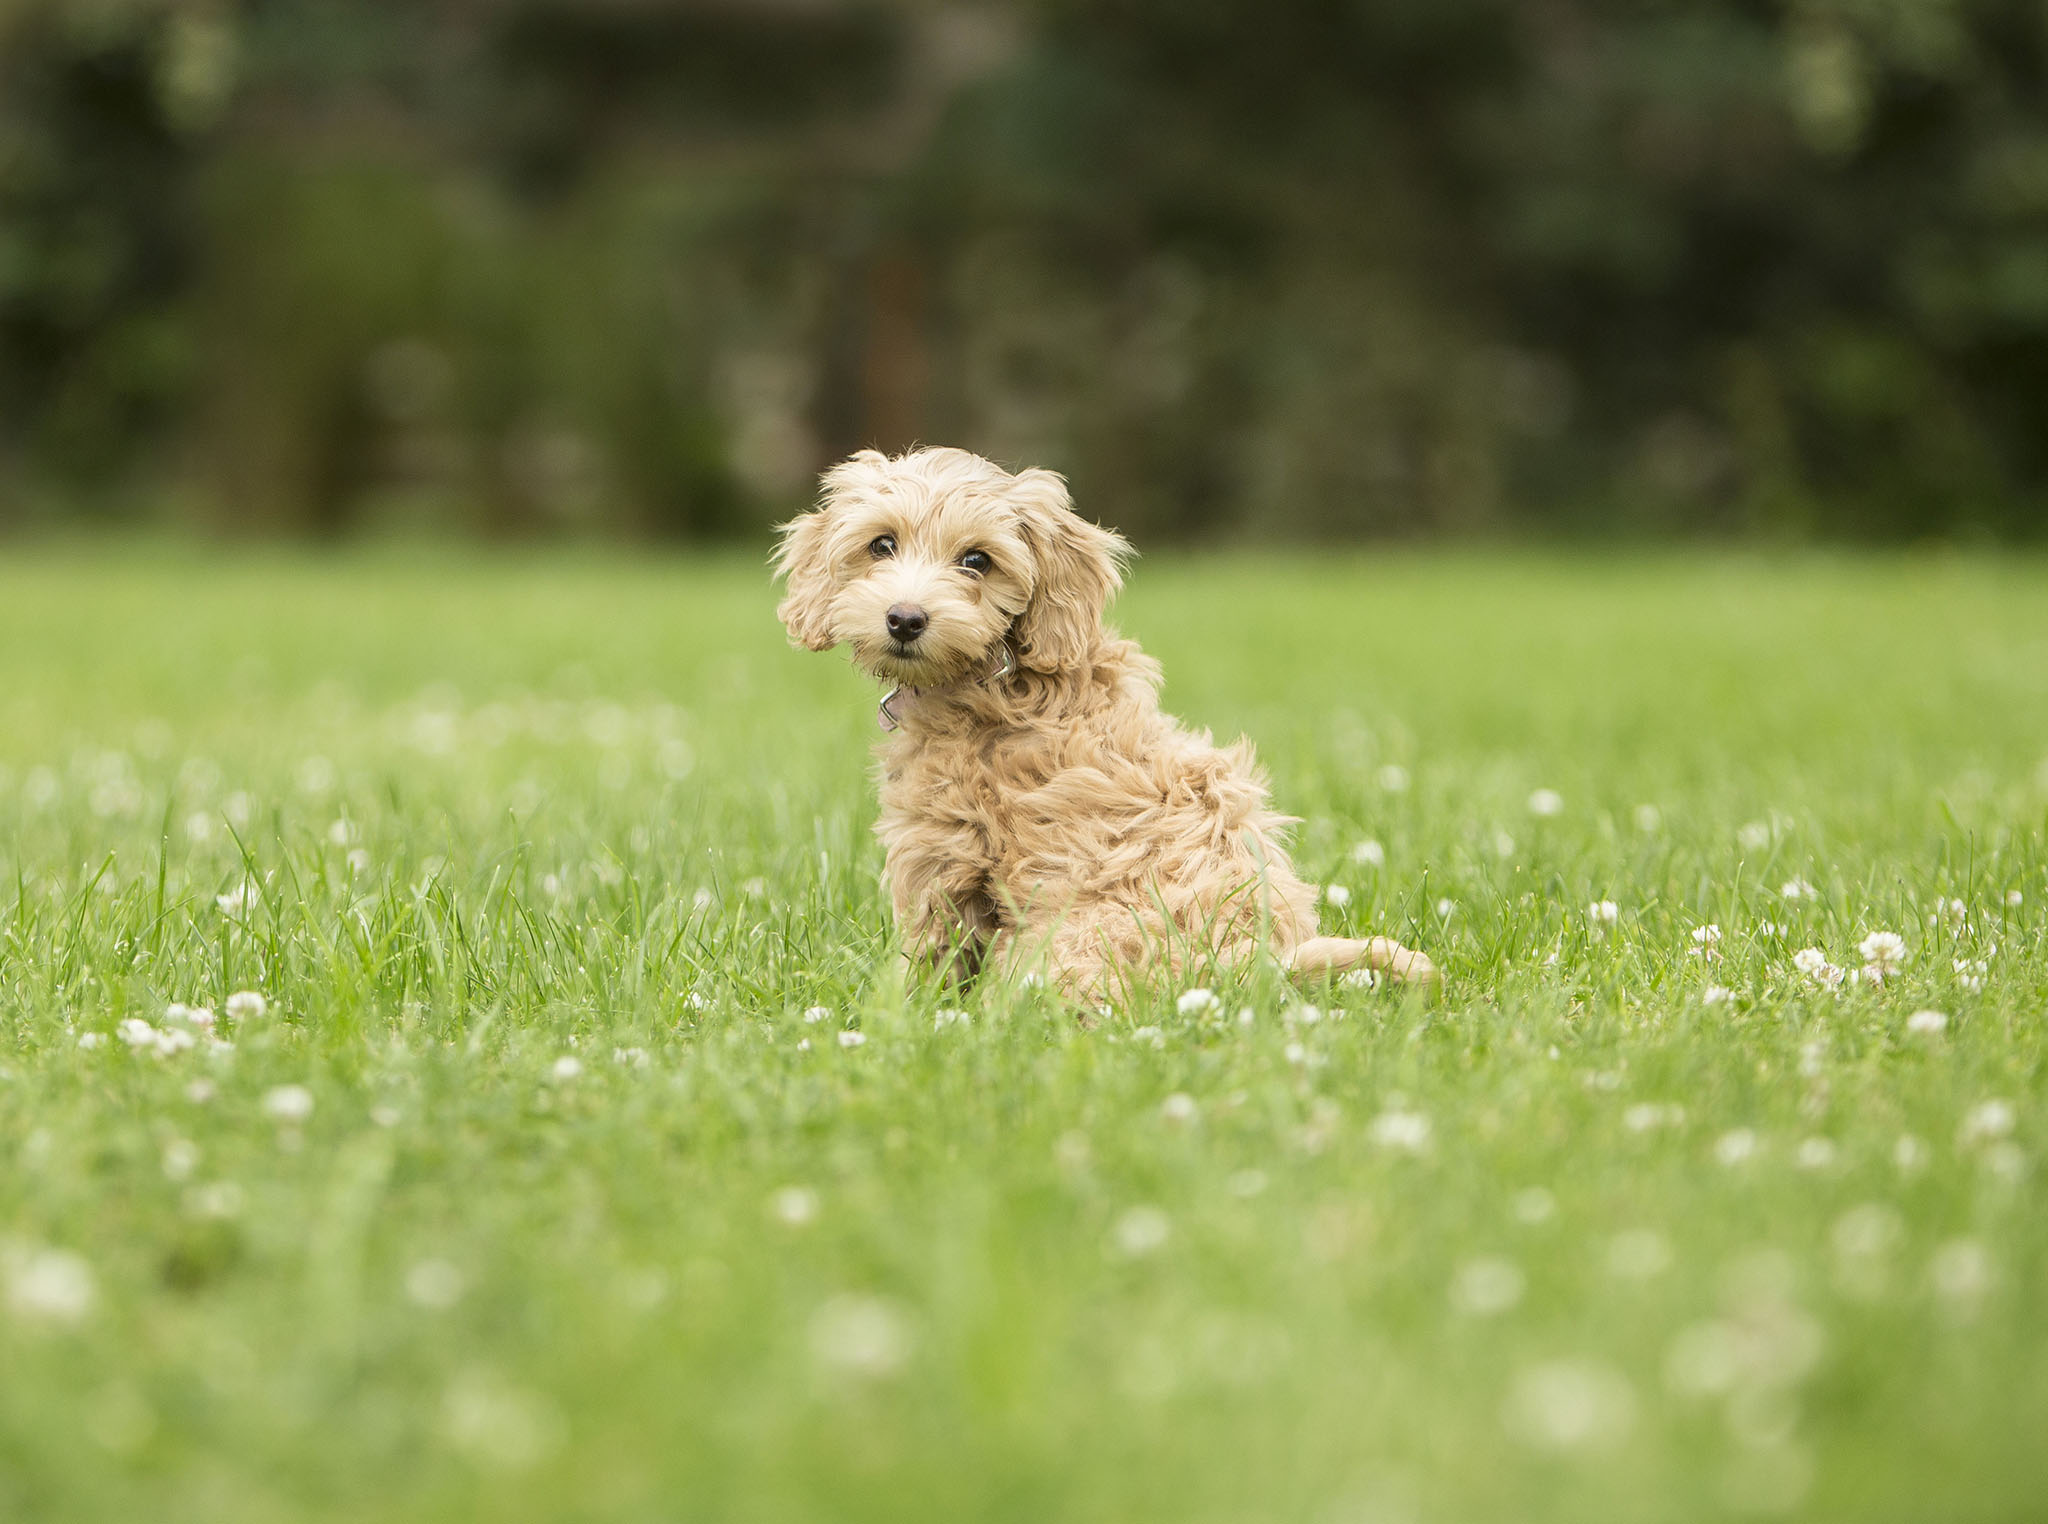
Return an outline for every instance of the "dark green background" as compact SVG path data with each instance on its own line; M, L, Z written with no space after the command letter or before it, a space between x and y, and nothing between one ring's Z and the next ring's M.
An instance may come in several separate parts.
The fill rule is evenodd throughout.
M0 525L136 520L248 532L747 537L802 503L818 465L858 445L945 441L1068 471L1087 510L1144 540L1498 533L2033 537L2048 523L2048 11L2042 0L1269 0L1029 0L980 6L801 0L0 0Z

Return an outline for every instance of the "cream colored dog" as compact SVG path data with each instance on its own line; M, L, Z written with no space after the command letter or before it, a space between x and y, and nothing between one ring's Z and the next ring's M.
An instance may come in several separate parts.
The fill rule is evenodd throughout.
M788 586L777 613L796 642L820 652L845 643L859 666L896 687L881 705L881 836L898 927L910 955L959 977L993 964L1021 973L1042 969L1072 998L1099 1003L1155 966L1179 975L1208 961L1237 966L1267 949L1298 974L1317 978L1365 967L1401 980L1434 980L1431 960L1388 939L1354 940L1317 935L1314 893L1293 873L1282 839L1291 819L1273 812L1248 741L1221 748L1159 711L1160 666L1101 622L1131 547L1120 537L1075 515L1062 478L1041 469L1011 474L972 453L942 447L891 457L865 450L825 474L820 507L783 527L776 563Z

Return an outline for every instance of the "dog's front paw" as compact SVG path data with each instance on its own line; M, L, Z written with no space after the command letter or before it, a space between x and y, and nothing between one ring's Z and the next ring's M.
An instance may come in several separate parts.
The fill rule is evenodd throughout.
M1397 945L1386 967L1386 976L1397 982L1440 987L1442 983L1441 971L1425 953Z

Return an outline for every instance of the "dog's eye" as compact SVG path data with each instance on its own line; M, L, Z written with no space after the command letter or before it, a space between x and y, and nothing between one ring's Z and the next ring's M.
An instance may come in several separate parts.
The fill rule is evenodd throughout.
M896 538L892 535L884 534L875 538L868 547L870 555L876 559L885 559L893 556L896 551Z
M977 576L986 576L993 568L992 558L986 553L979 550L971 550L960 557L958 564L961 568Z

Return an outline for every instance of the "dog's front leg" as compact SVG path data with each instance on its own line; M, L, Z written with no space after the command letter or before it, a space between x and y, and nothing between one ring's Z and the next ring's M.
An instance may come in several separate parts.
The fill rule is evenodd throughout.
M956 856L947 851L925 852L907 850L890 852L888 866L895 917L906 957L953 983L965 982L978 972L989 943L1002 927L985 870L968 854Z

